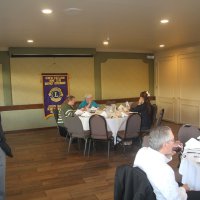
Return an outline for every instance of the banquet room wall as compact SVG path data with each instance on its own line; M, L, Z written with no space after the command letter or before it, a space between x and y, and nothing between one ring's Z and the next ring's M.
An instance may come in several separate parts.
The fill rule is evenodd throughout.
M100 67L103 73L95 73L96 64L94 63L95 57L38 57L10 57L10 71L12 102L11 106L14 105L20 105L43 104L42 81L41 73L69 73L69 86L70 94L76 96L77 100L82 100L85 94L90 93L95 96L97 92L101 94L101 99L110 98L118 98L135 97L139 95L138 85L142 90L150 88L149 83L149 77L152 76L151 80L153 80L153 75L149 73L149 64L144 62L143 59L146 55L140 54L141 57L136 57L139 55L132 53L134 58L122 59L125 54L121 54L120 59L109 59L104 63L100 63ZM4 111L2 113L3 127L5 131L40 128L47 127L52 127L56 125L53 118L44 119L44 112L42 108L36 109L28 109ZM122 86L113 88L109 86L113 83L117 84L119 78L121 83L124 83L125 87L123 89L124 93L121 92ZM100 79L101 83L100 92L95 83L95 79ZM141 83L141 79L136 78L141 75L143 78L143 83ZM111 73L116 66L115 76ZM127 77L129 73L133 75ZM121 75L125 73L125 77ZM4 101L4 105L8 105ZM151 88L154 87L152 83ZM10 91L3 91L6 93Z
M156 101L159 107L165 109L164 119L178 123L182 124L187 123L195 125L200 127L200 46L194 46L190 47L186 47L159 52L155 54L155 89Z
M2 66L0 63L0 106L3 106L4 105L3 101L4 103L4 99L3 88L3 81L2 70Z
M103 63L102 63L101 67L101 71L102 93L102 98L105 99L119 98L128 97L134 97L138 96L141 91L145 90L149 91L149 70L148 63L143 62L143 60L137 59L110 59ZM123 91L124 92L119 92L119 91Z

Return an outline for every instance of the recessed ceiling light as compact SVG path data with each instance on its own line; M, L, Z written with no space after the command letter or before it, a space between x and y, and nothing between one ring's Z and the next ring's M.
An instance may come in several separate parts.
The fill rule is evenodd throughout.
M104 42L103 40L103 45L108 46L109 45L109 41L105 40Z
M162 48L166 46L164 44L160 44L159 47Z
M31 39L28 39L27 41L28 43L32 43L35 42Z
M169 20L167 19L163 19L159 21L161 22L160 23L164 24L169 23Z
M51 14L53 11L50 9L44 9L43 8L42 13L47 14Z

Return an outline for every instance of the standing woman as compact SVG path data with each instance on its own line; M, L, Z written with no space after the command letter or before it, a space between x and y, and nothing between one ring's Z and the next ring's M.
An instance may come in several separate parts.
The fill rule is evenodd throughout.
M6 155L11 157L13 156L10 148L6 142L6 141L2 127L1 120L1 112L0 114L0 200L5 200L5 175L6 169L5 171L6 165Z
M149 91L144 91L140 93L140 99L139 97L138 105L130 110L133 112L137 112L141 114L141 131L144 131L150 129L150 128L152 124L152 112L151 105L149 97L150 96L148 92Z

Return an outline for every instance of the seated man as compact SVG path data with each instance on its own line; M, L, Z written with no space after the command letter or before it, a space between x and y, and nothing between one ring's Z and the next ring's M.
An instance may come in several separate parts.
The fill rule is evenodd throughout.
M92 95L86 95L85 100L81 102L81 103L78 108L79 109L88 110L88 109L93 107L98 108L99 106L94 100L93 102L93 98Z
M192 191L188 192L190 188L186 185L182 185L180 188L175 180L174 170L167 164L172 158L172 156L175 152L173 151L174 143L174 136L170 128L165 126L161 126L151 131L149 141L149 147L144 147L139 150L136 156L134 163L134 167L138 167L143 170L146 174L154 190L155 195L157 200L177 200L196 199L200 199L199 192Z

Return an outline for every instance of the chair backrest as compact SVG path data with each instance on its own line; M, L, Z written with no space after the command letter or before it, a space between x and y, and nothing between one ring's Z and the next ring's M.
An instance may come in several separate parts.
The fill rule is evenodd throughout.
M122 165L122 166L117 167L115 175L114 192L114 200L141 200L156 200L155 193L154 195L153 189L144 171L137 167L134 167L126 165Z
M55 108L54 110L53 108L53 113L56 123L58 122L59 114L59 112L57 108Z
M149 140L150 136L149 135L145 135L143 138L142 147L149 147Z
M185 147L185 144L189 139L194 138L196 139L199 135L200 137L200 129L198 127L190 125L185 125L181 126L178 132L178 140L181 141L181 144L182 142Z
M162 121L164 114L164 109L161 109L158 117L156 122L155 127L161 126Z
M128 120L127 118L125 133L125 139L127 136L136 137L137 137L139 132L140 132L141 126L141 118L140 114L136 113L129 115Z
M63 121L64 125L67 129L68 131L72 136L73 137L84 137L84 132L82 123L80 119L77 115L72 116L74 117L63 117Z
M156 122L156 119L158 108L156 104L152 104L151 106L152 120L152 124L153 126Z
M106 121L104 117L100 115L94 115L92 116L91 116L89 120L89 124L90 128L91 136L93 139L108 139L108 136L107 125Z

